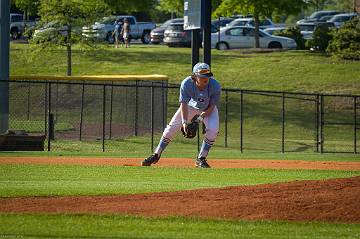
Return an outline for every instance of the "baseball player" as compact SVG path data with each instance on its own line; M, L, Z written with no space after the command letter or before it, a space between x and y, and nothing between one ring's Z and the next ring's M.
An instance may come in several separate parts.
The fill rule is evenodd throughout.
M210 168L210 167L206 160L208 153L215 141L219 130L219 118L217 106L220 98L221 90L221 86L213 77L208 64L204 63L197 63L193 68L193 74L185 78L182 82L180 88L180 96L179 98L180 106L165 129L158 145L153 154L142 162L142 166L149 166L158 162L162 153L177 133L182 129L185 134L191 119L196 116L196 122L203 122L206 127L205 136L198 156L195 161L195 166L201 168Z

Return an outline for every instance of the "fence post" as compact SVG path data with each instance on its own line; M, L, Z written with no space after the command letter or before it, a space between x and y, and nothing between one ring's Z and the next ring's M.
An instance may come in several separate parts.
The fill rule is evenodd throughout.
M55 123L58 119L58 106L59 90L59 82L57 79L56 84L56 93L55 108Z
M154 146L154 91L153 82L151 82L151 152L153 152Z
M109 138L111 141L112 137L112 123L113 107L113 82L112 80L111 85L110 101L110 117L109 121L110 119L109 125L110 123L109 128Z
M51 145L52 135L53 137L51 130L52 130L51 127L53 127L53 122L50 122L54 120L53 119L51 112L51 83L49 83L48 88L48 96L49 94L48 101L48 109L47 116L49 121L48 130L48 151L51 151Z
M318 154L319 151L319 110L320 102L319 95L316 95L315 100L315 149Z
M44 127L45 135L47 135L47 125L48 109L48 82L45 83L44 96L44 123L45 121Z
M49 134L48 132L49 141L52 140L56 139L55 138L55 122L54 120L55 118L53 113L49 113L49 124L48 128ZM50 152L50 148L49 146L49 150Z
M82 86L81 101L80 117L80 121L79 134L79 139L81 142L82 138L82 134L83 118L84 102L85 84L83 80Z
M324 145L323 127L324 123L324 97L322 94L320 97L320 123L319 121L320 125L320 138L319 142L320 146L320 153L323 153Z
M200 128L199 130L200 126L197 130L197 145L198 155L200 152Z
M164 131L166 126L166 118L165 103L165 89L164 82L161 82L162 90L162 117L163 115L162 120L163 118L162 127L162 131Z
M282 96L282 141L281 152L284 153L285 151L285 94L283 91Z
M138 80L136 80L135 83L135 111L134 128L134 136L137 136L138 134Z
M105 152L105 124L106 116L105 118L106 110L106 85L103 85L103 114L102 131L102 151Z
M240 150L242 154L243 151L243 92L241 89L240 94Z
M355 95L353 99L354 101L354 128L353 126L354 134L354 153L357 154L357 98Z
M228 92L226 89L225 94L225 148L227 148L227 131L228 115L228 105L229 101L228 103L229 99Z
M27 119L29 122L30 118L30 103L31 87L31 82L28 82L27 102Z

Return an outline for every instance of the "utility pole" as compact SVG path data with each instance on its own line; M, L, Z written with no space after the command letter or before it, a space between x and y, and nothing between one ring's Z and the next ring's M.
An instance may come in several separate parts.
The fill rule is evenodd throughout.
M204 15L204 19L203 38L203 44L204 42L203 51L203 61L208 64L211 65L211 11L212 7L211 4L211 0L205 0L204 5L204 11L201 13Z
M353 0L353 10L355 14L356 12L360 13L360 0Z
M7 131L9 127L9 81L8 83L9 77L9 50L10 14L10 0L1 0L0 3L0 133L3 133Z

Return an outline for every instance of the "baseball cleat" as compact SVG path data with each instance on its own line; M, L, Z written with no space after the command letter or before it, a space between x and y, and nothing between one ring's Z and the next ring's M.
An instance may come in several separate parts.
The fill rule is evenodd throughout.
M159 161L160 157L159 158L158 154L154 154L150 156L149 157L142 161L142 166L151 166L151 164L155 164Z
M195 166L199 168L211 168L210 165L209 165L204 157L200 157L202 158L197 158L195 162Z

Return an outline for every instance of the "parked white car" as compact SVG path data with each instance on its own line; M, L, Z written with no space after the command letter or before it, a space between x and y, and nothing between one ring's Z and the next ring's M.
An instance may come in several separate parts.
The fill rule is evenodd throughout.
M253 48L255 45L255 27L227 27L220 30L220 37L218 32L211 35L211 47L216 49L223 50L235 48ZM261 30L260 29L259 34L260 48L275 48L292 49L296 49L297 46L295 40L290 38L277 36L273 36Z
M252 18L238 18L229 23L227 26L248 26L255 27L255 20ZM263 19L265 20L260 20L259 27L261 29L269 28L271 27L275 27L275 24L269 19Z
M68 27L64 26L57 21L53 21L46 23L46 24L39 28L34 30L33 38L35 41L36 42L44 41L45 40L49 41L55 39L59 36L67 36L68 34Z
M334 23L335 27L338 28L342 27L345 23L345 22L349 21L358 16L360 16L358 13L346 13L344 14L339 14L335 15L326 22L329 22Z

